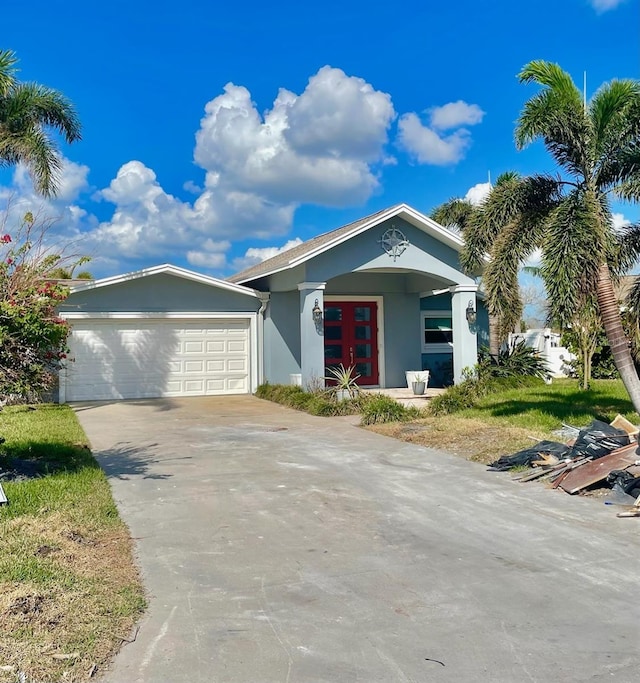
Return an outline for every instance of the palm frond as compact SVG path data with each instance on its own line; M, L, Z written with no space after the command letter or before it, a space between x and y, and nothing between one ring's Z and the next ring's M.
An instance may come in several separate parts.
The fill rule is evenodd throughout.
M635 176L620 183L615 189L615 195L624 200L634 202L640 201L640 176Z
M612 252L609 262L609 267L611 271L612 277L619 277L624 275L632 268L633 268L640 258L640 222L626 226L620 230L616 238L615 248Z
M569 75L556 64L543 61L535 61L525 66L519 76L520 81L525 83L534 82L544 87L541 91L527 101L517 122L515 133L516 145L520 150L537 139L542 139L545 145L560 166L567 169L572 175L580 177L588 172L591 156L589 147L591 123L584 108L581 94Z
M504 178L492 190L489 195L473 214L466 227L464 234L465 244L460 254L460 259L463 269L468 273L473 273L481 267L484 257L490 250L499 233L519 213L518 204L517 189L521 178L516 175L514 177Z
M55 194L58 188L62 164L59 152L52 140L40 128L34 128L28 131L23 131L19 134L3 136L0 141L0 158L6 163L12 165L23 163L27 166L37 191L47 197Z
M595 138L603 141L607 136L607 132L610 126L619 127L621 118L625 117L629 108L637 104L640 98L640 83L626 78L625 80L614 80L603 85L595 94L589 104L589 113L593 123Z
M596 158L595 179L596 186L603 191L616 190L619 185L640 176L640 83L633 81L614 81L599 89L589 106L594 128L594 146Z
M543 252L541 273L548 296L550 317L562 327L566 327L573 320L585 301L595 295L599 267L606 255L608 248L608 236L602 225L601 208L597 201L589 199L581 189L576 189L566 197L549 215L545 237L542 247Z
M63 135L68 143L79 140L81 136L81 125L77 114L71 102L58 91L33 83L17 84L4 99L3 108L13 125L24 127L51 127Z
M520 212L508 225L504 226L498 235L491 251L491 260L484 272L483 282L487 297L489 312L499 320L501 338L505 338L516 326L522 316L522 304L518 279L520 267L539 246L544 235L545 221L532 213Z
M18 60L14 52L10 50L0 50L0 96L4 96L15 84L15 74L17 70L15 66Z
M455 227L464 232L476 208L470 201L458 198L452 198L434 209L431 214L430 217L438 223L446 227Z

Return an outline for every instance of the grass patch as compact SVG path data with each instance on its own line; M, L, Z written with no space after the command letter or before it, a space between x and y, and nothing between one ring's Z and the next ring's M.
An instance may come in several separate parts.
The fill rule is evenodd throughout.
M547 432L559 428L563 422L579 427L584 426L596 418L609 423L620 413L636 425L640 422L640 416L636 413L620 380L593 380L591 390L584 391L579 388L575 380L555 380L551 385L539 384L527 387L509 388L481 398L473 408L463 411L461 415L474 418L499 418L508 424L515 426L527 426L533 429Z
M474 407L459 409L452 414L431 415L406 424L376 425L369 428L377 432L413 443L450 452L471 460L488 464L503 455L511 454L544 439L559 440L551 433L565 423L578 427L586 426L594 417L610 423L619 412L635 424L640 424L640 416L635 412L620 380L595 380L590 391L581 391L574 380L554 380L553 384L547 386L542 382L516 387L508 385L476 399Z
M34 410L22 407L5 408L0 414L0 433L7 441L0 448L0 470L26 473L26 478L2 482L10 504L0 508L0 667L0 682L16 681L23 673L27 681L85 681L93 667L99 671L119 648L145 607L144 593L132 557L131 540L127 529L118 516L106 478L90 452L85 436L73 412L66 406L43 405ZM73 655L67 659L58 659L53 655Z

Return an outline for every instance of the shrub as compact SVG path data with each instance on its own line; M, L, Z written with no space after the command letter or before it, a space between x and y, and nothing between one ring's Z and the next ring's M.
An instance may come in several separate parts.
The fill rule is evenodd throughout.
M338 401L336 397L335 388L312 391L306 391L299 386L291 385L273 385L266 383L258 387L256 394L259 398L273 401L294 409L302 410L314 415L323 416L349 415L359 413L363 404L367 401L369 395L359 394L350 400Z
M520 378L525 377L536 377L542 379L548 376L549 370L546 362L535 349L528 347L522 339L521 341L500 349L498 356L491 355L486 347L479 348L477 372L479 376Z
M412 407L406 407L389 397L381 394L371 394L362 406L362 417L361 424L366 425L377 424L391 422L400 422L407 421L418 418L422 412L418 408Z
M256 392L257 397L279 403L288 407L304 411L317 416L341 416L362 413L362 425L379 423L414 420L421 415L421 411L414 407L406 407L386 395L361 392L357 393L353 398L346 400L337 400L335 387L313 391L304 391L300 386L286 385L273 385L266 383L259 386Z

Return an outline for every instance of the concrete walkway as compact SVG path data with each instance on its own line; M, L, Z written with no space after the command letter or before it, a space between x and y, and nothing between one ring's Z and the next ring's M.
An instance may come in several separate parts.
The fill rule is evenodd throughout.
M477 683L636 681L640 667L639 520L615 518L616 509L530 484L520 485L477 464L370 433L340 420L316 418L249 397L77 405L78 415L111 482L118 506L135 539L151 605L134 643L124 647L106 678L110 683L434 682Z

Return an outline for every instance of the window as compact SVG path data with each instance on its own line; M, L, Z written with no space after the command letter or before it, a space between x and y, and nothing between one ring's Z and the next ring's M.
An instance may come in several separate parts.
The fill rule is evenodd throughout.
M451 353L453 349L452 318L450 311L421 311L421 318L422 351L425 353Z

